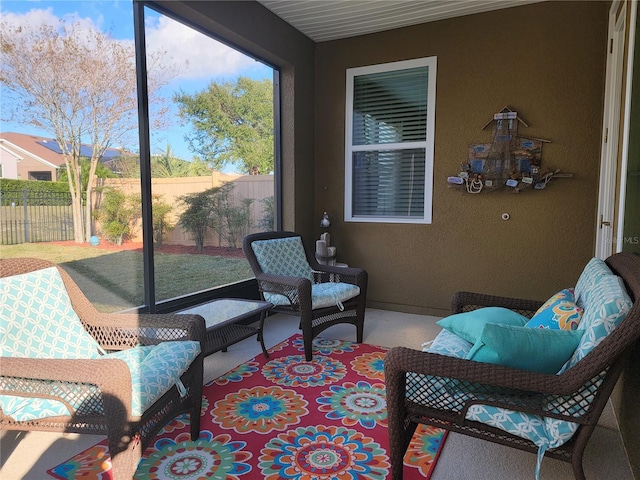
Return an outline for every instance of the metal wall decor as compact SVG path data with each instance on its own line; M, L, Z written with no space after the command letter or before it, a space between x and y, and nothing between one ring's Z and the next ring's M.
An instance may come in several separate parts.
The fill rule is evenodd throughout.
M518 193L523 190L543 190L552 178L569 177L573 175L561 173L557 170L551 170L542 166L541 161L543 143L550 143L550 140L523 136L518 133L519 126L529 127L527 123L515 112L505 106L501 111L495 114L482 130L493 124L493 139L491 143L473 144L469 145L467 162L462 162L460 172L456 175L448 177L447 181L451 187L464 189L469 193L475 194L483 192L501 190L513 193Z

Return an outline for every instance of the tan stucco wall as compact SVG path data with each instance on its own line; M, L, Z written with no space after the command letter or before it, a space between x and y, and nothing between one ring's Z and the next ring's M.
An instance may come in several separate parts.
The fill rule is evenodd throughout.
M339 251L338 260L367 268L369 275L369 305L414 312L446 314L452 293L459 289L522 297L544 299L561 288L573 285L587 260L593 255L603 100L608 3L602 2L546 2L437 22L365 36L316 44L316 205L314 217L319 220L322 211L328 211L332 219L331 236ZM433 221L431 225L348 223L343 222L345 74L347 68L437 55L437 84L434 174ZM520 113L530 126L519 133L553 141L542 148L542 165L575 175L570 179L554 179L544 191L471 195L447 187L446 177L457 173L471 143L491 142L491 129L481 129L505 105ZM510 220L503 221L500 214L509 212Z

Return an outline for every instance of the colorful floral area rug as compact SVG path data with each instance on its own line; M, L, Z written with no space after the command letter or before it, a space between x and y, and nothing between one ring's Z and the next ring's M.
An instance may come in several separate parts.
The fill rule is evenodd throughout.
M178 417L163 429L145 452L136 472L136 479L188 480L206 478L241 480L268 479L322 480L336 479L343 480L390 479L390 470L383 363L386 348L363 344L318 338L314 342L314 356L311 362L305 361L301 334L294 336L271 348L269 360L261 354L204 386L200 439L190 441L188 416ZM404 479L430 478L446 436L446 431L419 425L405 457ZM109 452L105 440L48 471L51 476L60 479L111 479Z

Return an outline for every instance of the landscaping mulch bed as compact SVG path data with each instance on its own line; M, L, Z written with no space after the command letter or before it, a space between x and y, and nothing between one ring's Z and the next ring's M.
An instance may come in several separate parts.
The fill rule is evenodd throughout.
M121 245L112 244L102 239L99 245L93 246L86 242L80 245L74 241L70 241L50 242L63 246L68 246L92 248L102 249L112 251L122 251L133 250L142 252L143 249L142 242L125 242ZM204 255L225 257L228 258L246 258L241 248L208 246L205 246L202 253ZM199 254L195 245L165 244L160 248L155 247L153 251L157 252L171 254Z

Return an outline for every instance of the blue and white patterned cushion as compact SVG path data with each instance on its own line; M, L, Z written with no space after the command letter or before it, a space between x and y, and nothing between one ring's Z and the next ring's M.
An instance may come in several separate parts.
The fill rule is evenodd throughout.
M492 406L480 405L471 405L465 415L466 419L486 424L531 441L538 447L538 455L535 475L537 480L539 479L540 467L544 454L549 448L556 448L567 442L577 430L578 424L571 422L539 416Z
M447 330L443 329L432 342L423 343L423 351L432 353L436 353L457 358L465 358L473 346L474 345L453 333Z
M179 382L180 378L185 372L200 352L200 343L195 341L171 341L152 346L141 346L105 355L101 359L117 358L126 362L131 374L132 388L132 416L139 416L174 385Z
M261 267L264 273L284 276L308 278L313 284L313 275L312 270L307 260L303 245L300 237L288 237L276 239L264 240L252 242L252 248Z
M360 288L356 285L346 283L332 282L312 284L312 309L324 308L337 305L342 311L342 303L360 294ZM290 305L291 303L285 295L264 292L265 300L275 305Z
M575 301L579 306L583 307L587 299L589 292L593 291L597 280L603 276L608 275L612 275L611 271L604 261L594 256L587 264L583 270L577 282L575 289Z
M140 416L158 399L171 388L176 385L183 389L180 378L200 352L200 343L193 341L166 342L153 346L141 346L105 355L99 359L119 359L126 363L131 375L132 391L132 416ZM17 421L24 421L62 415L67 416L71 414L63 403L55 400L35 399L5 395L0 395L0 406L5 414ZM79 409L85 399L77 396L69 399L73 408ZM104 413L101 408L93 413L99 415Z
M19 396L0 395L0 408L2 408L4 414L12 418L16 421L27 421L57 416L68 416L69 412L65 405L61 402L49 399L35 398L31 398Z
M583 358L623 321L632 306L632 302L625 289L622 279L614 275L599 276L592 290L585 296L584 311L578 330L584 330L581 340L573 355L560 372L561 373L572 367Z
M62 279L56 267L44 269L0 279L2 298L0 306L0 356L28 358L98 358L101 348L94 338L85 330L73 308Z

